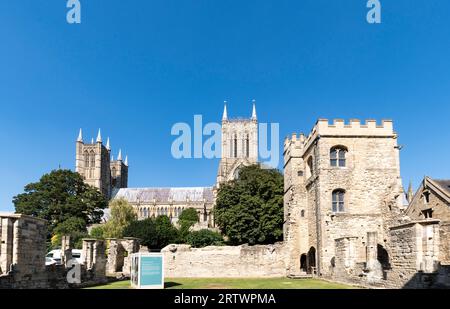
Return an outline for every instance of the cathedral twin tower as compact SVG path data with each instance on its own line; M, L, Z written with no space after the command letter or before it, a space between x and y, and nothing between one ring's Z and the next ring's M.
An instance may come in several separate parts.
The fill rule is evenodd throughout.
M114 191L128 186L128 158L126 157L124 162L122 159L122 154L120 149L117 160L114 160L111 154L110 142L108 137L106 145L103 145L100 129L96 141L92 139L90 144L83 141L82 130L80 129L79 135L76 144L76 171L84 178L86 183L99 189L108 199L112 197Z

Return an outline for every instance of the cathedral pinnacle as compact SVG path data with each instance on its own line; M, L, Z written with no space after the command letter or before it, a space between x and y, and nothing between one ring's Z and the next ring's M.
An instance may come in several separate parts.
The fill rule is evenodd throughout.
M125 161L124 163L127 167L128 165L128 154L125 158Z
M101 143L102 141L101 132L101 128L100 130L99 128L97 137L96 141L97 143Z
M407 195L407 199L409 203L411 203L414 195L412 187L412 182L410 182L409 185Z
M223 114L222 121L224 121L228 120L227 115L227 101L224 101L224 109Z
M106 148L107 150L111 150L110 145L110 139L108 136L107 141Z
M256 120L257 119L256 110L256 101L254 100L252 100L253 105L252 114L252 120Z
M81 127L79 133L77 140L77 142L83 142L82 131Z
M122 161L122 152L120 148L117 159L118 161Z

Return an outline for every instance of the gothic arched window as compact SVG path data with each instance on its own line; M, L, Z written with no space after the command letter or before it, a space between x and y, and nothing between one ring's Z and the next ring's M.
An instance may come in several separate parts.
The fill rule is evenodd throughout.
M90 165L91 169L93 167L95 167L95 154L92 150L91 152L90 155Z
M247 132L245 140L246 154L247 159L249 156L249 135Z
M345 206L345 190L341 189L337 189L332 192L332 211L335 212L344 212Z
M346 154L348 151L346 147L342 146L336 146L330 149L330 165L333 167L345 167L346 165Z
M90 167L90 160L89 153L86 151L84 154L85 167L88 168Z
M233 157L236 158L237 158L237 136L238 135L234 134L233 143Z

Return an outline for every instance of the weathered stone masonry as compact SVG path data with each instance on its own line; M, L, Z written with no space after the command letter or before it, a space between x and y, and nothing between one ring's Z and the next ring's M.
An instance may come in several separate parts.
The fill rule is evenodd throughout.
M192 248L188 245L169 245L163 249L166 277L202 277L206 278L243 277L282 277L286 275L286 262L285 248L283 243L279 243L272 245L262 245L250 246L246 245L236 246L226 246L198 248Z

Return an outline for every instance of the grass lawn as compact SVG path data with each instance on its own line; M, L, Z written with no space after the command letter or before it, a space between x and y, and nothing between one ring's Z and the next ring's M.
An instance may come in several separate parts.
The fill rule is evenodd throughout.
M277 278L251 278L247 279L229 278L166 278L165 283L165 287L169 289L351 289L356 287L335 283L331 283L326 281L314 279L299 279ZM131 288L130 281L121 281L90 288L91 289L126 289Z

